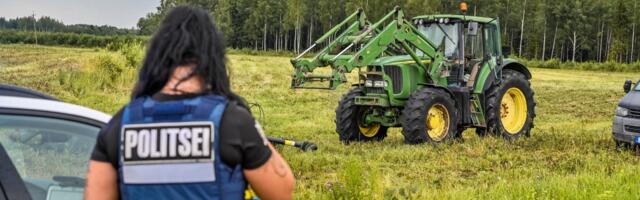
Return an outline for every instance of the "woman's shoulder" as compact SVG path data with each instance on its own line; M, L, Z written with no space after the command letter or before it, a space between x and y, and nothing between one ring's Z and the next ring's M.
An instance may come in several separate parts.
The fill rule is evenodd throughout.
M233 122L233 124L245 124L243 125L249 124L247 123L253 124L255 120L247 108L241 105L239 102L235 101L229 101L224 112L223 117L223 118L228 119L234 119L232 120L223 120L226 121Z

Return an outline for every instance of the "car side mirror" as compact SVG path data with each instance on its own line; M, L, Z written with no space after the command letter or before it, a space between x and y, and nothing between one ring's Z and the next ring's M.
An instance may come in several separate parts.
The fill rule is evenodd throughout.
M64 143L70 140L71 138L71 136L59 133L45 133L47 134L42 134L42 137L41 142L44 143Z
M511 47L507 46L503 46L502 49L502 53L504 58L508 58L511 52Z
M16 130L15 133L9 135L9 138L15 142L18 142L23 144L27 144L38 145L48 143L63 143L68 141L71 137L67 135L59 133L47 132L49 133L24 130Z
M624 91L625 93L629 93L631 89L632 85L633 84L631 80L626 80L624 84Z

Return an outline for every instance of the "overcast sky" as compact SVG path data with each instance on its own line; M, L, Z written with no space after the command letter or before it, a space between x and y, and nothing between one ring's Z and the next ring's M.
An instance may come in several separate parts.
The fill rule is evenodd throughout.
M66 24L80 24L109 25L124 28L130 28L135 27L139 18L144 16L149 12L154 11L159 4L159 0L0 0L0 17L11 18L26 16L31 15L34 11L37 18L44 16L49 16L59 20Z

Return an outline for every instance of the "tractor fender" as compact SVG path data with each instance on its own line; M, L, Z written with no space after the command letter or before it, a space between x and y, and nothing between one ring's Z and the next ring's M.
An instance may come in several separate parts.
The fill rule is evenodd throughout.
M495 74L501 75L502 70L507 69L513 70L521 73L525 76L527 80L531 80L532 76L531 72L522 64L512 59L504 59L503 63L502 64L499 68L492 70L491 75L488 76L485 82L484 86L483 91L485 91L490 88L490 86L494 84L496 78L500 78L495 76ZM498 70L497 73L495 73L495 70Z
M532 75L530 71L524 65L520 63L515 60L511 59L504 59L503 64L502 62L501 70L505 69L509 69L520 72L521 73L529 80L532 78Z

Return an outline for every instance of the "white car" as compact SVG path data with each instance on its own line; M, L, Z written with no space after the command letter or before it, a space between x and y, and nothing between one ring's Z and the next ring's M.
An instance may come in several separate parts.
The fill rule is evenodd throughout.
M67 200L82 199L87 165L99 131L110 120L111 116L104 113L80 106L62 102L50 96L34 91L14 86L0 84L0 200L6 199L10 200L17 199L52 200L62 199Z

